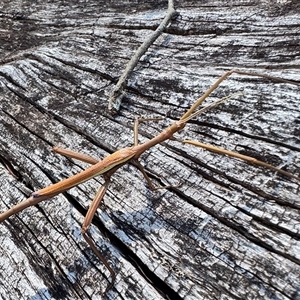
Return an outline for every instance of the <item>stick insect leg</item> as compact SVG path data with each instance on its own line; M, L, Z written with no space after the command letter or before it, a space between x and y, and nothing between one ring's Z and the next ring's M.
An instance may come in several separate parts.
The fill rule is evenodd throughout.
M87 233L90 226L95 213L101 202L107 190L108 186L110 182L110 176L105 176L105 181L104 185L100 188L92 202L91 206L89 208L84 220L82 227L82 234L84 238L89 245L91 247L95 254L98 258L105 266L107 268L111 275L112 279L110 283L105 290L103 294L103 295L106 294L109 289L111 289L114 283L116 278L116 274L107 261L97 248L94 241L92 239Z
M197 108L225 79L235 73L235 74L265 78L274 81L286 83L298 86L300 86L300 83L283 79L277 77L251 72L247 72L235 70L230 70L232 71L227 72L222 76L201 96L185 114L181 117L180 122L186 123L187 121L208 109L217 105L228 99L224 98L204 108L194 112ZM184 140L183 142L195 145L206 149L210 151L238 158L250 163L262 166L290 177L300 181L300 178L290 173L258 160L252 157L247 156L243 155L230 151L224 149L201 143L194 141Z
M100 161L88 155L79 153L68 149L64 149L59 147L53 147L52 151L53 150L56 153L60 154L64 156L76 159L90 164L95 164L99 162Z
M94 252L98 258L105 266L109 271L111 275L112 279L108 286L106 288L104 292L102 292L102 296L106 294L113 286L116 278L116 274L107 261L104 257L96 247L94 241L89 237L87 233L86 232L83 236L85 240Z
M134 161L136 164L136 165L142 173L148 184L151 190L155 190L171 188L173 187L173 188L177 187L181 185L181 183L180 183L176 185L175 186L171 185L156 187L152 182L148 175L147 175L145 170L141 164L138 160L134 160Z
M290 84L300 86L300 83L288 80L283 79L278 77L271 76L263 74L249 72L245 72L236 70L231 70L222 75L198 100L194 103L180 119L181 122L184 123L188 121L190 119L192 114L203 102L223 81L227 78L233 74L237 74L242 75L257 77L266 78L273 81L281 82ZM196 113L193 117L197 115Z
M179 182L179 184L175 186L169 185L165 186L157 187L154 185L149 177L146 173L145 170L139 161L136 159L134 161L136 165L142 173L148 184L151 190L165 189L166 188L177 187L181 184ZM136 119L134 123L134 146L137 146L138 144L138 127L139 123L147 121L158 121L163 119L161 118L138 118L140 119Z
M300 86L300 83L298 82L285 79L277 77L264 74L257 73L253 72L248 72L236 70L232 70L230 75L229 76L234 73L236 74L250 76L260 77L268 79L272 81L285 83L295 85Z
M136 119L134 123L134 146L137 146L138 144L138 127L139 123L147 121L158 121L163 119L161 118L138 118L140 119Z
M209 150L209 151L218 153L223 155L227 155L233 157L238 158L252 164L258 165L269 169L280 173L284 175L295 179L299 181L300 181L300 178L284 170L280 169L262 161L256 159L252 157L240 154L236 152L231 151L221 148L191 140L183 140L182 142L194 145Z

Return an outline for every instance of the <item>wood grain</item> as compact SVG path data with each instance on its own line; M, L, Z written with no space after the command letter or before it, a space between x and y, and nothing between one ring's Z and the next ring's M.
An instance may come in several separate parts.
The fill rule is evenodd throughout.
M101 159L110 153L133 144L133 121L139 117L163 117L164 121L141 124L139 134L140 143L154 136L183 113L211 84L227 70L238 69L263 73L300 82L299 53L300 8L297 1L247 1L243 0L219 1L175 1L179 15L142 58L128 82L127 93L118 116L111 116L107 111L108 97L130 57L143 41L159 24L165 13L167 1L44 1L13 1L1 1L0 65L0 162L9 162L20 178L13 176L4 164L0 163L0 210L3 211L24 199L34 191L82 170L86 165L54 154L50 149L55 145L82 152ZM275 173L234 159L207 152L198 148L172 141L149 150L140 160L157 185L182 183L181 187L151 192L137 169L131 165L125 166L116 174L92 225L93 238L117 273L116 285L103 299L300 299L299 184ZM99 177L37 206L28 209L0 225L0 299L99 299L108 282L109 273L97 260L80 234L84 215L103 179ZM233 100L197 118L177 137L196 140L250 155L299 175L300 153L300 88L282 83L272 83L266 79L232 76L214 93L209 102L240 90L245 92L244 96Z

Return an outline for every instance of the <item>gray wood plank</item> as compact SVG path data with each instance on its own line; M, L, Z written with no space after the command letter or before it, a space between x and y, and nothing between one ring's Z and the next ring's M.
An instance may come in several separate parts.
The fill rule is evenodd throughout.
M110 92L134 51L159 24L167 7L167 1L149 1L142 3L123 1L63 1L35 2L25 1L5 1L1 2L0 127L0 211L5 210L29 196L33 191L72 175L87 167L84 163L76 162L54 154L50 147L57 145L89 154L100 159L120 148L133 145L133 120L139 117L164 117L163 121L140 124L139 141L143 142L154 136L184 113L197 98L227 70L236 69L258 72L299 82L299 4L294 1L229 1L183 1L174 4L180 14L143 57L130 78L119 116L111 116L107 111L107 102ZM117 273L116 285L103 299L299 299L300 246L299 241L299 183L268 170L191 146L170 141L149 150L140 160L156 185L183 183L180 187L150 192L143 177L133 165L126 165L116 173L91 228L94 239ZM50 200L22 212L0 225L0 281L0 299L98 299L110 280L108 271L95 257L80 233L84 215L103 179L96 178ZM176 137L193 139L256 157L299 176L300 148L300 106L299 87L260 78L234 75L223 83L207 102L243 90L245 94L196 118ZM14 177L4 165L9 162L20 177Z

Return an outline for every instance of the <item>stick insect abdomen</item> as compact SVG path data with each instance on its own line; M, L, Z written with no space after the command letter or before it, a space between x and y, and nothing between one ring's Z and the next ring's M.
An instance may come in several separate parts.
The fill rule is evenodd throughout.
M67 190L96 176L103 174L119 165L121 165L131 159L135 154L132 147L128 147L119 150L101 160L98 163L79 173L47 187L37 191L31 195L35 198L42 196L46 196L49 195L53 196Z

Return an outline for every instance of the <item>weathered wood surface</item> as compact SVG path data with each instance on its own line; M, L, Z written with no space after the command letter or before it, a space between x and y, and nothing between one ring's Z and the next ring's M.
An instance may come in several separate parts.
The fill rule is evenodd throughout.
M31 192L82 170L86 165L53 154L50 147L57 145L76 150L101 158L118 149L133 144L132 124L136 117L166 117L165 121L140 125L140 142L153 136L184 112L224 71L232 68L260 72L299 81L299 52L300 11L298 1L226 1L178 1L175 6L180 14L142 59L128 83L128 91L119 115L113 118L106 110L108 96L129 58L164 16L168 1L1 1L0 130L0 160L9 162L20 175L16 180L4 165L0 164L0 208L2 212L27 197ZM240 161L207 152L198 148L171 142L151 149L142 159L142 163L157 184L182 182L181 187L150 192L141 174L131 165L125 166L115 176L92 226L93 237L118 274L115 286L104 298L111 299L300 299L300 214L299 183L259 167L250 166ZM102 180L98 177L36 207L28 209L0 225L0 299L101 299L100 293L106 288L108 272L97 260L79 233L84 214ZM254 156L299 175L300 151L300 88L285 84L271 83L263 79L233 76L216 91L212 100L242 89L246 95L196 118L180 136L186 137Z

